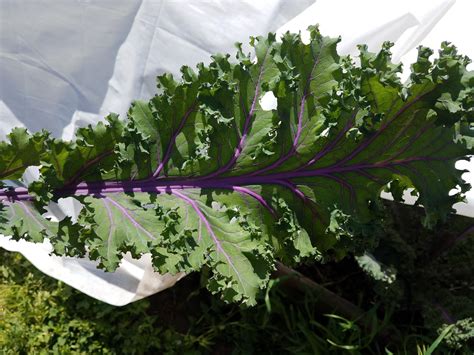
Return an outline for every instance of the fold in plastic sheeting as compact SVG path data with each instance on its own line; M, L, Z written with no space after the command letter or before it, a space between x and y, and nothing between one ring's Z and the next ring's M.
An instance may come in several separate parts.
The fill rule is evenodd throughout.
M124 118L132 99L150 99L156 92L155 77L167 71L179 77L179 68L185 64L193 66L200 62L208 62L211 54L218 52L233 53L235 41L247 42L250 35L263 35L278 28L310 5L315 0L233 1L175 1L155 0L33 1L1 0L0 5L0 141L14 126L24 126L33 131L47 129L55 136L72 140L75 128L99 122L108 112L117 112ZM66 283L88 295L113 305L121 306L170 287L184 275L161 275L153 271L150 255L145 255L139 260L134 260L127 254L116 272L110 273L97 269L97 263L86 259L51 256L52 247L47 240L41 244L14 241L0 235L0 247L21 253L43 272ZM70 213L72 206L62 206L63 212L51 207L49 217L60 219L62 213Z

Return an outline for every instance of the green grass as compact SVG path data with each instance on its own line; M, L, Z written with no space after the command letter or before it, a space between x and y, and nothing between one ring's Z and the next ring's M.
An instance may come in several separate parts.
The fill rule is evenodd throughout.
M188 337L158 326L156 317L149 316L146 312L149 307L149 301L137 302L127 307L117 308L92 299L61 283L41 274L19 255L1 251L2 266L0 268L1 281L0 290L0 354L44 354L48 353L59 354L95 354L124 353L123 349L127 349L127 353L141 353L152 349L164 352L174 349L177 342L186 344Z
M292 354L436 354L435 349L442 349L442 339L449 329L437 339L407 333L407 329L394 331L390 322L391 315L388 311L383 321L376 321L380 311L375 304L367 315L374 322L370 331L351 321L334 314L319 314L316 303L317 297L309 291L303 295L289 295L275 279L257 307L246 309L222 303L201 288L198 274L189 276L173 288L152 297L121 308L113 307L92 299L63 284L40 273L18 254L0 251L0 344L0 354L199 354L203 353L222 354L256 354L261 353ZM396 333L395 342L381 335L385 329ZM439 353L448 353L446 349Z

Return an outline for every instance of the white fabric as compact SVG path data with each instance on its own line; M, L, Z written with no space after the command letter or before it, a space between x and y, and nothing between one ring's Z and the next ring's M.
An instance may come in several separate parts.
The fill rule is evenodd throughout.
M229 1L93 1L65 2L61 5L53 1L21 2L4 0L0 6L0 138L14 126L22 124L33 130L45 128L64 138L71 138L76 127L96 122L107 112L117 112L124 115L132 99L150 97L154 92L154 78L163 71L177 73L180 66L207 60L209 54L216 52L233 52L232 45L234 41L246 42L248 35L262 34L279 26L306 6L309 1L255 1L251 2ZM401 60L407 70L416 57L416 46L423 44L437 49L444 39L456 44L461 52L474 58L473 25L469 18L474 12L474 3L470 0L401 0L397 1L363 0L320 0L282 27L279 32L305 30L308 25L319 23L322 33L333 36L341 35L340 54L356 54L355 44L367 43L371 51L377 51L384 40L395 41L394 60ZM173 285L176 279L165 279L152 272L149 260L136 261L128 259L115 274L107 274L97 270L91 262L67 258L48 257L48 246L39 247L24 243L16 243L0 238L0 246L21 252L46 273L64 281L92 296L112 304L122 305ZM474 192L468 194L468 203L456 205L458 213L474 217ZM474 162L462 166L474 172ZM468 173L467 178L474 186L474 174ZM45 3L55 4L46 9Z
M124 118L132 99L148 99L155 94L155 77L167 71L179 76L179 68L184 64L192 66L201 61L208 62L210 55L218 52L233 53L235 41L246 43L251 35L265 34L278 28L310 5L314 0L235 1L231 0L212 1L118 0L24 0L0 0L0 141L14 126L25 126L32 131L47 129L60 138L71 139L76 128L97 122L109 112L117 112ZM66 283L91 296L114 305L123 305L170 287L184 275L168 276L153 272L149 254L136 261L127 254L116 273L106 273L96 268L96 263L85 259L62 258L49 255L52 246L47 242L40 245L24 242L16 242L0 235L0 246L23 254L41 271ZM50 211L56 219L72 211L71 204L62 211L53 205Z

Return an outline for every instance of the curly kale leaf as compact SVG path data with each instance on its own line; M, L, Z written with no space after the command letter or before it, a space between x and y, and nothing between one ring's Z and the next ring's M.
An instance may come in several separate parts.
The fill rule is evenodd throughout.
M421 48L409 82L402 84L397 77L401 67L390 62L390 42L378 53L369 53L364 45L360 47L360 65L355 65L350 58L339 56L336 49L339 39L323 37L316 27L310 27L310 43L304 43L298 34L287 33L278 41L274 34L250 39L254 55L243 53L239 44L235 61L228 55L214 55L209 65L199 64L196 70L183 66L181 80L177 81L168 73L157 78L160 93L147 102L136 101L130 109L126 123L111 115L106 124L81 129L75 142L68 142L37 136L25 138L33 148L16 150L14 139L1 145L0 174L4 179L16 177L28 165L41 163L41 178L26 189L5 190L0 193L3 205L2 218L16 223L2 222L3 233L38 240L49 235L57 253L77 254L84 249L110 271L117 266L124 251L137 255L151 251L156 268L162 272L194 271L208 265L212 271L208 284L209 290L221 293L226 300L253 304L258 290L265 287L276 258L293 263L309 258L325 260L341 257L361 244L367 244L380 223L379 194L387 188L397 197L401 188L415 188L426 211L425 224L431 226L446 216L468 187L454 163L472 153L470 146L473 99L472 74L465 69L470 59L458 54L453 46L444 43L438 59L431 61L429 49ZM76 196L84 205L77 222L67 218L58 224L42 222L42 209L50 201L66 196ZM259 100L270 92L277 100L276 108L264 111ZM458 194L448 194L456 186L460 187ZM30 212L39 223L25 221L31 219Z

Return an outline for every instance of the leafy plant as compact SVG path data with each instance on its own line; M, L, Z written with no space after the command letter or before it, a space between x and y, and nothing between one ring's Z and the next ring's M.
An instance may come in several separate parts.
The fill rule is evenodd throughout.
M421 318L419 323L427 334L433 337L449 328L451 330L443 335L443 342L454 348L466 352L474 343L474 322L471 317L474 312L474 281L472 277L474 273L474 231L472 218L456 215L449 216L446 223L437 225L436 231L423 229L418 219L422 212L419 208L392 204L388 206L392 216L385 224L385 232L378 247L374 249L369 262L364 258L357 258L359 265L373 280L369 283L386 307L391 307L399 314L404 314L409 319Z
M413 328L399 321L390 329L401 335L388 342L378 335L397 318L388 311L383 322L370 333L353 321L331 314L322 315L317 295L309 289L297 296L284 287L282 279L272 280L263 300L256 307L244 308L234 304L226 304L199 287L199 274L191 275L172 288L149 298L126 306L117 308L93 299L41 273L19 254L0 250L1 263L0 270L0 347L2 354L56 353L77 354L147 354L152 353L175 354L202 354L229 353L238 354L259 353L338 354L349 351L354 354L412 354L425 351L434 343L441 354L450 353L449 349L442 343L435 344L436 335L430 336L423 335L425 330ZM463 332L454 332L456 328L450 327L452 331L444 333L444 341L450 340L459 347ZM376 325L379 305L369 309L368 313ZM320 271L334 280L333 264ZM353 281L339 285L354 295ZM359 288L367 291L364 297L370 297L369 284L358 282ZM336 275L343 276L347 266ZM471 354L467 349L459 354ZM313 270L319 267L312 264Z
M48 277L36 269L20 255L0 249L2 264L0 268L0 354L143 354L152 352L156 353L173 354L182 351L190 351L199 344L197 337L179 333L171 327L164 326L158 317L148 314L150 303L147 299L136 302L126 307L118 308L93 299L56 280Z
M31 135L22 129L15 129L9 136L10 142L0 144L0 179L17 180L28 166L40 164L40 179L25 188L4 188L0 193L1 206L0 223L1 233L35 241L50 238L57 254L88 255L108 270L116 269L123 252L130 251L134 255L152 252L154 266L161 272L190 272L207 266L212 270L206 284L212 293L220 292L225 300L254 304L258 291L266 286L277 259L290 264L310 260L327 261L341 258L349 251L361 252L374 245L384 211L378 199L382 190L390 191L398 201L404 189L413 188L426 212L425 225L431 227L444 218L468 188L454 163L471 155L474 75L465 69L470 59L458 54L454 46L443 42L438 58L430 62L431 50L422 46L408 82L402 85L397 75L402 66L390 63L390 43L385 43L379 54L370 53L364 45L360 47L360 66L337 54L337 39L322 37L316 27L310 27L311 40L305 45L298 34L287 33L278 42L274 34L251 39L255 60L239 44L235 62L229 61L229 55L215 55L208 66L199 63L196 71L183 66L181 81L177 82L168 73L158 77L159 94L147 102L133 103L126 122L111 114L104 123L77 130L77 140L69 142L51 138L46 131ZM73 196L84 205L79 216L67 216L57 223L42 217L47 207L66 196ZM276 108L265 110L259 102L264 95L276 97ZM458 192L449 194L457 186Z

